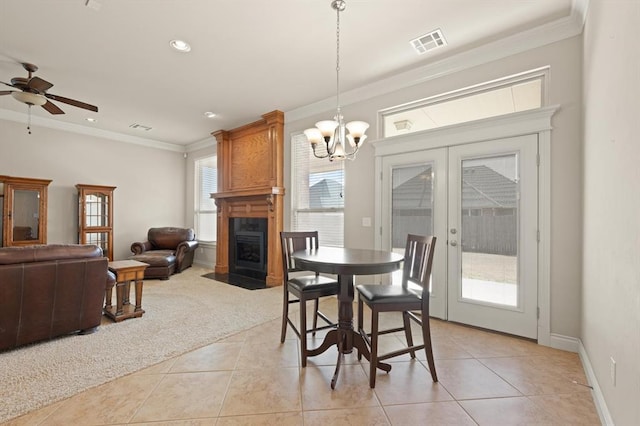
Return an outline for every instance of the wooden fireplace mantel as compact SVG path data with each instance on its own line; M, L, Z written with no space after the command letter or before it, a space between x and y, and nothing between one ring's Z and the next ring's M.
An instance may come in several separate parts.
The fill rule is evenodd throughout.
M279 235L283 228L284 204L283 200L285 192L283 166L284 132L284 114L278 110L262 115L262 120L228 131L222 130L212 133L217 141L218 192L210 195L215 200L217 208L217 243L215 273L225 274L229 273L229 223L231 218L267 218L267 286L281 285L283 278L282 261Z

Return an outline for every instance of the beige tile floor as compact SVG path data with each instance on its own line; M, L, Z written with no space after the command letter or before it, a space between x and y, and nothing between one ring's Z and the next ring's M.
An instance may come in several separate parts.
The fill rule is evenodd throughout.
M290 330L284 345L279 342L280 320L274 320L207 346L84 392L11 421L6 425L221 425L437 425L509 425L513 424L596 425L600 423L579 357L575 354L543 347L528 341L436 320L431 325L439 383L432 383L423 352L413 361L408 355L394 359L391 373L378 372L375 390L368 387L368 362L358 362L355 354L347 355L335 390L329 389L337 354L334 349L309 359L306 368L300 368L298 340ZM381 336L382 351L403 346L402 335ZM323 310L336 317L335 300L323 301ZM381 318L385 325L398 323L397 314L387 314ZM319 345L322 335L309 339L311 345Z

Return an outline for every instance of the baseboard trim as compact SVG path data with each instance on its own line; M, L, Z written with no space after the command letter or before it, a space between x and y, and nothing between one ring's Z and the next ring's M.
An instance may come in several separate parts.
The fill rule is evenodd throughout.
M553 348L567 351L577 353L579 352L580 343L579 339L573 337L550 333L549 346Z
M204 268L213 269L213 266L209 263L198 261L194 259L193 264Z
M596 408L602 424L608 426L613 426L615 425L607 406L590 361L587 353L580 339L578 339L579 348L578 353L584 368L588 383L592 386L592 394Z

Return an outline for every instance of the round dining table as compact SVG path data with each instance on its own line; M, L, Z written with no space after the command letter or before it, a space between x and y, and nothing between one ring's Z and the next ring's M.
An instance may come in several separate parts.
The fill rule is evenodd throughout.
M307 351L307 356L313 356L321 354L334 345L338 347L338 358L334 375L331 382L331 388L335 389L336 382L339 374L342 356L352 352L354 347L369 360L370 353L363 337L353 328L354 275L374 275L392 272L400 268L404 257L400 254L387 251L365 249L327 247L321 247L317 249L310 249L294 252L292 255L297 267L304 270L337 275L339 284L338 303L338 324L337 328L329 332L319 347ZM379 362L378 367L385 371L390 371L392 365Z

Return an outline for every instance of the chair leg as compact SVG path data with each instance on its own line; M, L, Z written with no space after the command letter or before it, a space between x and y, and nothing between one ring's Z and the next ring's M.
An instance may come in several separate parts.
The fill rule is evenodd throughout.
M289 302L288 292L285 288L283 299L283 313L282 317L281 338L281 343L284 343L286 337L287 325L288 312ZM284 285L286 286L286 282Z
M301 361L301 366L306 368L307 354L307 331L306 304L307 300L301 297L299 302L300 308L300 322L299 335L300 339Z
M403 317L403 321L405 330L405 335L408 347L412 348L414 345L412 337L411 324L409 315L407 311L402 312ZM409 352L412 359L416 357L415 352L415 350L412 350Z
M358 333L362 333L363 331L363 302L361 298L358 298L357 313L357 329ZM358 347L357 354L357 359L360 361L362 358L362 354L359 348Z
M319 307L319 298L316 298L314 301L314 310L312 336L314 336L316 335L317 323Z
M433 354L430 330L429 317L428 315L423 315L422 320L422 331L426 355L429 368L432 378L433 382L438 382Z
M371 313L372 317L371 336L371 341L370 368L370 388L375 388L376 375L378 352L378 325L379 315L377 310L373 308Z

